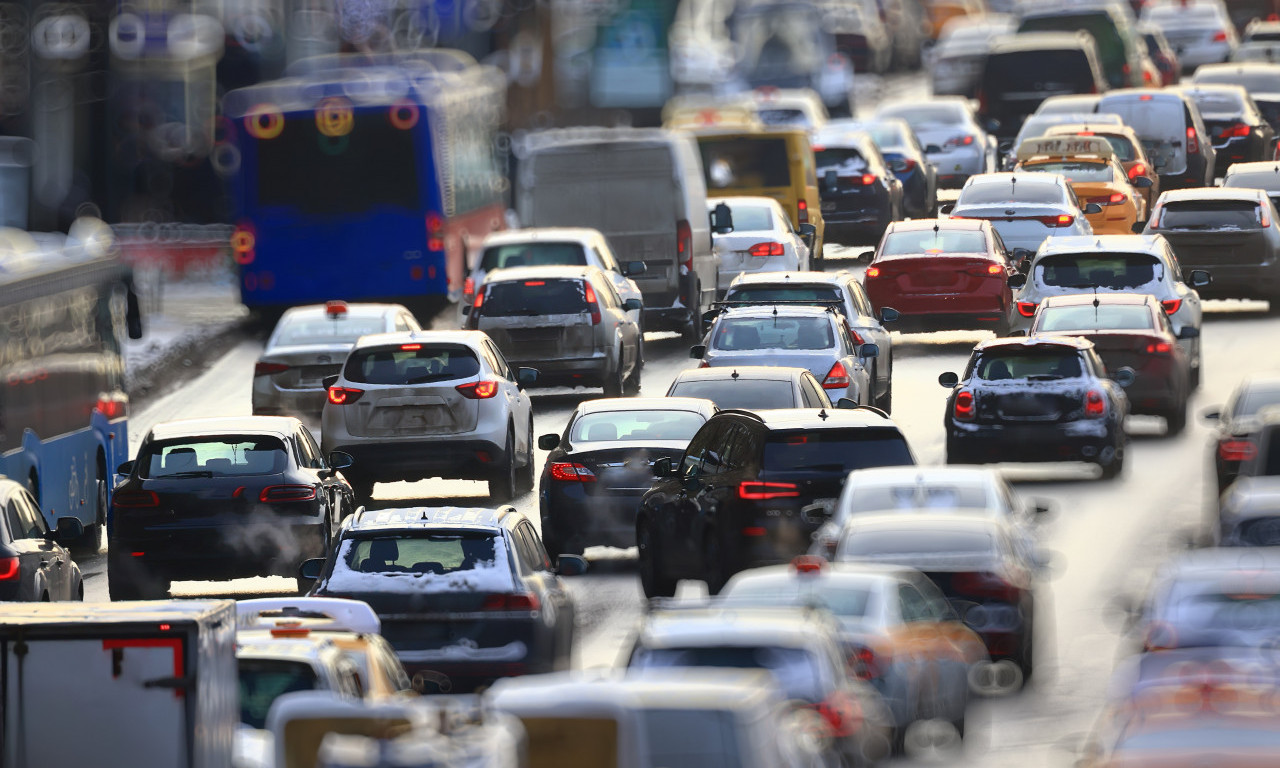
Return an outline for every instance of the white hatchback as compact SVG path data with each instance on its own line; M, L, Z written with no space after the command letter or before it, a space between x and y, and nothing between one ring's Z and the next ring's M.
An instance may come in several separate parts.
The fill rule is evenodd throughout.
M1093 230L1084 213L1099 213L1102 207L1090 202L1083 211L1074 192L1061 174L1019 172L986 174L973 177L962 188L955 205L942 207L943 213L953 218L982 219L989 220L1009 249L1025 249L1034 253L1047 238L1056 236L1093 235Z
M778 272L808 271L810 267L810 253L801 236L792 226L790 218L776 200L766 197L739 196L708 199L708 207L713 212L719 204L727 205L731 213L733 229L727 232L712 231L713 250L719 261L718 296L723 296L733 281L743 274Z

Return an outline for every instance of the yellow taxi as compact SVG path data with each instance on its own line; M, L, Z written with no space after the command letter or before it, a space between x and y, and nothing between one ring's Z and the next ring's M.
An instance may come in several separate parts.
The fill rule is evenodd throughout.
M1160 194L1159 179L1140 139L1134 130L1126 125L1077 123L1051 126L1045 130L1045 136L1073 136L1106 138L1131 183L1139 177L1148 177L1152 185L1137 189L1144 201L1146 210L1150 211Z
M981 15L986 12L985 3L980 0L927 0L924 4L925 18L925 27L931 39L937 40L946 23L954 18Z
M1131 234L1135 223L1146 220L1147 206L1137 190L1151 184L1149 177L1140 177L1131 183L1125 171L1116 158L1110 144L1105 138L1068 136L1041 136L1025 140L1017 149L1015 170L1026 172L1041 172L1061 174L1071 186L1095 234ZM1097 212L1090 213L1087 207L1092 203L1099 205Z

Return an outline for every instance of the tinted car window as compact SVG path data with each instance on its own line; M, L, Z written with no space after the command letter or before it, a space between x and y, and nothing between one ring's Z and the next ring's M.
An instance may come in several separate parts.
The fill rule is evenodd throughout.
M344 375L347 380L356 383L391 385L407 385L471 377L479 373L480 365L474 351L465 345L449 344L407 344L395 347L357 349L350 354L344 368Z
M986 239L982 231L931 230L891 232L884 240L881 246L881 255L889 255L964 253L964 254L983 253L987 251Z
M1129 254L1081 255L1074 254L1046 257L1036 264L1035 276L1044 285L1058 287L1093 287L1119 289L1132 288L1144 285L1155 280L1158 272L1162 272L1157 259L1149 254Z
M344 541L343 556L349 569L365 573L430 573L439 574L471 570L479 566L494 563L496 557L493 535L483 532L439 532L441 533L393 534L355 538Z
M278 330L273 346L287 346L317 344L353 344L360 336L383 332L385 328L384 320L379 316L353 316L349 314L321 317L305 317L285 318Z
M1272 191L1280 189L1280 174L1272 171L1257 173L1233 173L1223 181L1223 187L1240 188L1254 188Z
M523 266L550 266L554 265L577 266L585 266L587 262L582 244L570 242L564 243L539 242L535 243L516 243L486 248L479 267L486 271Z
M1037 378L1046 379L1079 377L1082 372L1079 356L1074 350L1022 350L1016 351L983 353L974 364L973 375L980 379L991 381L1010 379L1020 379Z
M842 301L839 289L828 285L753 285L731 288L725 300L761 304L778 301L795 302L823 302Z
M1257 414L1263 407L1280 404L1280 390L1255 388L1244 391L1235 404L1232 413L1233 418L1249 417Z
M708 188L712 190L740 188L785 187L791 184L790 168L785 138L746 138L736 137L720 139L701 138L699 144Z
M847 510L856 513L864 513L900 510L938 509L980 509L988 506L988 498L985 487L978 485L888 485L861 483L848 492Z
M769 208L759 206L735 205L731 208L734 231L760 231L773 229L773 217Z
M881 116L901 118L905 120L914 128L921 126L951 125L968 119L964 108L957 105L945 104L930 105L926 104L915 105L888 108L881 111Z
M861 174L868 170L868 161L854 148L825 148L814 152L818 174L822 175L827 171L833 170L842 175Z
M647 709L642 711L649 744L650 764L667 768L731 768L743 764L739 751L739 741L734 714L727 711L688 709Z
M762 318L728 318L718 323L711 340L711 348L722 351L740 351L766 349L801 350L818 350L831 348L835 342L831 322L825 317L766 317Z
M1056 204L1063 202L1064 192L1055 185L1028 183L1021 177L1017 184L1001 183L986 183L965 187L960 194L957 205L1017 203Z
M1274 517L1265 517L1242 522L1236 526L1234 533L1236 540L1245 546L1269 547L1280 545L1280 518Z
M1037 323L1037 331L1056 331L1086 329L1130 330L1147 330L1153 327L1152 312L1144 305L1113 305L1103 304L1096 307L1091 305L1063 306L1045 307L1041 309L1041 316Z
M1055 92L1059 92L1064 85L1082 93L1090 91L1094 85L1094 74L1087 55L1083 50L1062 49L1058 50L1039 50L1013 51L994 54L988 57L984 79L984 85L994 98L999 98L1000 94L1014 91L1037 94L1045 89L1046 82L1054 84Z
M1114 175L1112 167L1106 163L1074 162L1038 162L1022 167L1026 172L1041 172L1062 174L1068 182L1110 182L1114 180Z
M714 667L767 669L771 671L786 697L814 701L824 699L823 680L816 656L804 649L764 646L731 646L727 647L663 648L644 648L637 650L630 666L638 668L681 667Z
M1124 85L1126 54L1125 44L1113 18L1104 11L1099 13L1046 16L1024 19L1017 32L1044 31L1062 31L1069 32L1080 30L1088 32L1093 38L1096 45L1101 65L1111 85L1117 87Z
M499 317L577 314L588 310L584 281L576 279L535 279L497 282L486 284L481 305L475 310L484 316Z
M926 533L911 531L879 530L875 531L854 531L845 538L841 552L845 555L873 555L963 553L992 553L995 546L991 536L987 533L966 531L931 530Z
M794 386L790 380L772 380L751 379L747 380L694 380L675 382L668 396L704 398L712 401L722 409L767 409L796 407Z
M1245 103L1242 95L1215 91L1211 93L1201 92L1193 90L1189 94L1200 110L1204 117L1215 115L1237 116L1243 113L1245 109Z
M902 435L895 429L870 428L824 429L805 432L772 432L764 448L764 471L804 472L811 471L824 473L837 472L846 473L860 468L914 464L910 451Z
M721 594L721 601L728 605L779 606L816 606L826 608L840 618L847 619L866 616L871 599L871 590L864 586L847 586L839 584L839 579L823 580L818 584L807 583L802 577L783 580L747 580L733 585Z
M226 437L191 438L149 444L138 463L141 477L149 479L198 476L223 477L275 474L285 471L290 464L286 447L279 438L268 436L230 436Z
M1158 223L1159 229L1187 229L1210 230L1233 229L1259 229L1261 225L1259 204L1255 201L1229 200L1197 200L1181 202L1168 202L1162 206Z
M316 674L309 664L276 659L240 659L238 663L240 722L253 728L265 729L265 720L271 705L279 696L288 693L315 689L317 684Z
M768 109L758 109L756 113L759 118L765 125L774 126L797 126L808 127L808 118L805 112L800 109L770 108Z
M705 418L699 413L688 411L660 410L640 410L636 411L614 411L589 413L576 420L571 431L570 440L575 442L588 441L680 440L689 440L705 422Z

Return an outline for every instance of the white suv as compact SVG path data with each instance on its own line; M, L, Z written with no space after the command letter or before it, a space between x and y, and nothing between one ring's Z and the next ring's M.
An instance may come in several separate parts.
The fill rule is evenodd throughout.
M537 369L511 367L487 335L476 331L418 331L363 336L350 352L339 375L326 378L327 397L322 414L322 444L326 453L337 448L360 458L354 472L345 472L359 503L369 499L374 483L435 478L487 480L490 494L496 502L511 500L519 490L532 489L534 473L532 402L523 388L537 380Z

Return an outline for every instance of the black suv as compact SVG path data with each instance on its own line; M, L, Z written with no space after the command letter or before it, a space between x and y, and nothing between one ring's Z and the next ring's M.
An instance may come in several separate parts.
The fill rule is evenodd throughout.
M998 38L992 42L978 83L979 113L983 119L993 119L999 122L994 133L1002 139L1013 139L1018 133L1025 119L1036 111L1042 102L1050 96L1099 93L1106 90L1107 86L1093 39L1084 33L1038 32Z
M878 409L863 407L852 410L796 409L750 411L727 410L717 413L696 433L678 462L661 458L655 465L656 481L641 501L636 523L641 582L647 596L672 596L680 578L705 580L714 595L732 574L744 569L787 562L808 550L812 535L832 511L849 471L875 466L915 464L913 454L899 428Z

